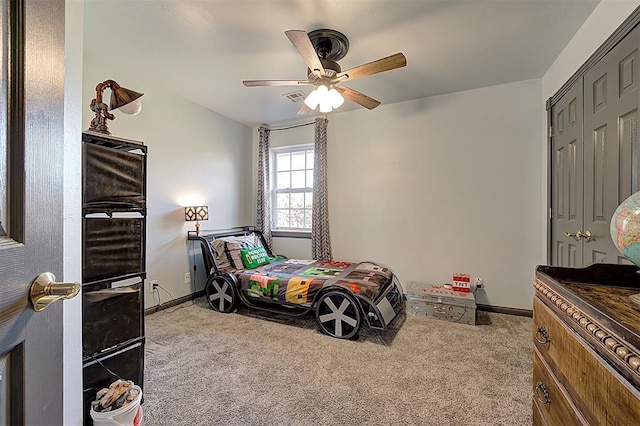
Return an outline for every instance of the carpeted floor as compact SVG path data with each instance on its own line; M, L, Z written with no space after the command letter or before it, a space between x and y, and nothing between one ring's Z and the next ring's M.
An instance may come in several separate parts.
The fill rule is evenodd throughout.
M346 341L328 337L317 330L312 316L301 319L270 317L255 314L245 308L231 314L221 314L210 310L204 297L146 317L146 337L144 400L144 425L486 425L531 425L531 377L532 367L531 318L507 315L479 313L480 325L472 326L410 316L398 318L393 322L394 328L382 333L363 328L357 340Z

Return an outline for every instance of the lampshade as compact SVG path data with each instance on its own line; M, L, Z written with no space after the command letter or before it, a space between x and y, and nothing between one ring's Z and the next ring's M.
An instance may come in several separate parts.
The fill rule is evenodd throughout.
M304 102L308 107L314 110L320 105L320 112L327 113L341 106L344 102L343 96L334 88L329 89L326 85L320 85L308 95Z
M208 206L192 206L188 207L185 207L185 221L191 221L208 220Z
M134 91L120 86L116 86L118 87L112 89L110 100L110 111L124 106L140 98L143 94Z

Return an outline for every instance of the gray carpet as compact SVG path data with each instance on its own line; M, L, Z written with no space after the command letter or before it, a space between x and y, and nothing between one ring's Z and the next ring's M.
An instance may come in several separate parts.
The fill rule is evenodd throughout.
M480 325L472 326L410 316L397 318L392 329L381 333L363 329L356 340L346 341L328 337L317 330L313 318L294 319L257 315L245 308L231 314L220 314L211 310L203 298L146 316L146 337L144 400L144 425L503 425L531 425L531 376L532 368L531 319L501 314L479 313Z

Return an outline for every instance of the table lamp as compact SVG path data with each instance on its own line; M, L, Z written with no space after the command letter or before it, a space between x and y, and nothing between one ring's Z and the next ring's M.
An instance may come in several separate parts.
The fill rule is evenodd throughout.
M185 208L185 221L195 221L196 233L200 233L199 232L200 225L198 221L203 220L208 220L208 206L190 206Z
M90 107L93 112L95 112L95 116L92 120L88 130L107 134L111 134L108 128L107 120L114 120L115 116L109 112L111 110L120 109L124 114L135 115L140 112L141 106L139 99L143 94L120 86L119 84L112 80L107 80L96 85L96 97L91 102ZM111 89L110 105L108 106L103 102L102 95L107 88Z

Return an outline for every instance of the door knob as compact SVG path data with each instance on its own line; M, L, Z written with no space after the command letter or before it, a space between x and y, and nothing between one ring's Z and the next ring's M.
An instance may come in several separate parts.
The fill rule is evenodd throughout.
M581 231L577 231L576 233L564 232L563 233L564 236L567 237L573 237L577 239L575 240L579 240L580 239L582 235Z
M55 282L56 278L55 275L49 272L46 272L41 274L32 281L30 289L30 300L35 311L40 312L56 301L62 299L70 299L76 296L80 290L80 284L76 282Z
M583 233L579 231L578 232L577 234L578 238L584 238L587 242L591 240L592 236L589 230L587 230L587 231Z
M588 230L584 233L580 230L579 229L576 233L564 232L563 233L564 236L569 237L573 237L578 241L582 238L584 238L587 242L591 240L592 239L592 235L590 231Z

